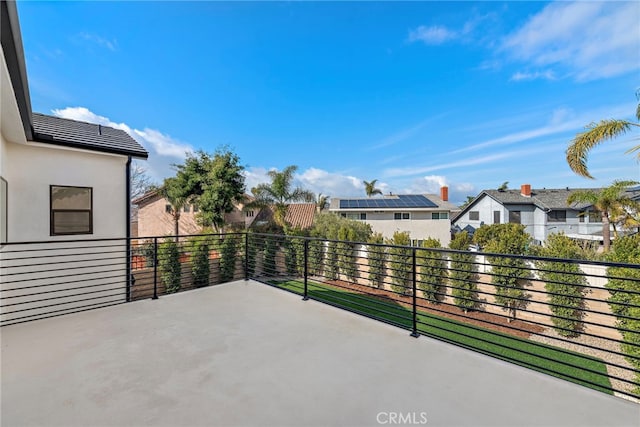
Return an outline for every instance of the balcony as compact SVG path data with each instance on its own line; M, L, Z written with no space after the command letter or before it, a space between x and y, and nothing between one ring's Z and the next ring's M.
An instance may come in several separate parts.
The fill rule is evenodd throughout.
M338 255L352 254L358 276L356 281L344 255L336 261L349 275L332 271L327 251L318 259L312 240L260 235L229 235L215 238L207 249L208 284L225 283L169 294L162 239L146 239L145 253L137 242L101 241L7 245L2 249L2 425L373 425L396 424L460 425L638 425L638 403L619 397L633 398L634 370L624 359L618 334L596 289L604 270L590 264L589 280L593 288L585 309L592 311L582 334L619 345L596 349L583 338L563 338L544 325L541 302L531 302L509 323L506 314L487 313L492 296L484 295L485 308L464 312L449 304L450 282L439 304L431 304L420 290L420 267L430 255L412 248L379 246L379 251L407 251L410 268L403 272L390 260L380 286L369 286L367 257L373 254L375 246L348 246L345 242L321 242L326 251L335 243ZM185 238L180 241L180 290L193 287L194 246ZM492 274L477 253L473 254L480 283ZM398 291L393 278L408 271L409 289ZM619 357L607 360L587 354L597 351ZM480 292L491 292L489 285L480 285ZM555 340L552 347L541 339Z

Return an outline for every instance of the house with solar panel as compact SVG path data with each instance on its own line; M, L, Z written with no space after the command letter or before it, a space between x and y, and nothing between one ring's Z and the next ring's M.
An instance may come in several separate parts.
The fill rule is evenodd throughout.
M147 159L148 152L127 133L121 130L95 124L85 123L32 112L23 50L15 2L3 2L1 3L2 31L1 37L2 61L0 68L1 89L0 156L0 243L70 239L127 238L130 230L129 211L130 166L133 158Z
M440 195L428 194L392 194L371 198L332 198L329 211L350 219L362 221L370 225L374 233L380 233L386 238L392 238L395 231L408 232L413 244L417 245L427 238L434 238L439 240L443 246L448 246L451 236L451 219L452 213L460 209L448 201L448 187L441 187Z

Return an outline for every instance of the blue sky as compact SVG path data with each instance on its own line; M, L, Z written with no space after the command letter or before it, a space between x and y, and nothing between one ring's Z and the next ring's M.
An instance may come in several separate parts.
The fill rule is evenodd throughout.
M511 189L528 182L535 188L602 186L620 178L640 180L638 158L623 153L638 142L638 131L593 150L589 164L596 181L576 177L567 166L563 154L572 136L590 122L606 118L633 118L640 81L640 2L477 2L288 2L27 2L18 4L33 111L106 124L126 129L149 150L148 172L157 182L174 173L169 165L181 162L187 150L213 151L222 144L232 147L246 167L248 188L264 180L267 169L299 165L297 181L309 189L336 197L364 195L362 180L377 179L385 193L436 193L442 183L450 186L451 200L457 202L509 180Z

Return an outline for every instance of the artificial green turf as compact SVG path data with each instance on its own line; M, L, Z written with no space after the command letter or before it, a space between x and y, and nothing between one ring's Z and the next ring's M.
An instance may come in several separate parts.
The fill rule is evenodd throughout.
M600 359L527 340L424 312L418 310L417 328L420 333L496 357L523 366L613 395L610 383L605 365ZM315 282L308 282L308 294L310 298L344 308L389 322L408 329L412 329L412 310L391 301L383 301L378 298L352 292L332 286ZM303 282L291 280L282 282L274 281L270 283L299 294L303 294Z

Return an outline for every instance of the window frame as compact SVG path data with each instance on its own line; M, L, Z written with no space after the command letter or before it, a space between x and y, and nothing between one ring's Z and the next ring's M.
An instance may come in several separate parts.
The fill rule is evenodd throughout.
M93 207L93 187L74 186L66 185L50 185L49 194L50 203L49 207L50 215L50 236L84 235L94 234ZM54 188L73 188L89 190L90 202L90 209L53 209L53 192ZM55 227L55 213L59 212L76 213L88 213L89 215L88 230L69 232L56 232Z
M518 210L509 210L509 223L520 224L522 224L522 217L521 215L522 211ZM518 221L516 222L511 219L515 218L517 213L517 219Z
M394 220L411 220L411 216L410 212L394 212Z
M567 211L565 210L560 209L558 210L550 210L547 214L547 222L550 223L559 223L566 222L567 218ZM564 213L564 218L560 219L559 220L558 215L559 211Z
M493 213L493 224L500 224L501 218L502 217L501 212L500 210L494 210ZM497 222L496 220L497 218Z
M431 215L431 219L434 220L445 220L449 219L449 217L448 212L432 212Z
M480 219L479 220L480 215L480 211L476 211L478 210L474 211L469 211L469 220L472 221L479 221ZM475 216L477 217L475 218L473 218L472 215ZM473 215L474 214L476 215Z

